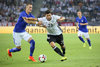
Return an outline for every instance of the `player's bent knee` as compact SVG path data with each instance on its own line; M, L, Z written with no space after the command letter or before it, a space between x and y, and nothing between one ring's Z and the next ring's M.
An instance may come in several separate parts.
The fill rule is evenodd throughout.
M31 40L33 40L31 36L28 40L29 44Z
M61 48L65 48L65 45L64 45L62 46L61 47Z
M52 48L56 47L54 46L56 45L51 45Z
M89 38L86 38L86 40L89 40Z
M82 36L77 36L80 37Z
M54 48L55 47L55 43L54 42L50 42L51 47Z
M21 49L21 46L17 46L16 48Z
M17 46L16 49L17 47L17 51L21 51L21 46Z

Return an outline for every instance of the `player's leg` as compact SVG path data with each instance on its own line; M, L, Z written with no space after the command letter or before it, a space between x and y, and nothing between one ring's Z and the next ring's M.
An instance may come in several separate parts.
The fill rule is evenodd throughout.
M61 48L63 52L64 57L61 58L61 61L67 60L67 57L65 55L65 46L63 46L65 45L61 46Z
M65 47L63 39L63 35L62 34L58 36L57 35L56 41L61 47L61 48L63 52L64 57L61 58L61 61L67 60L67 57L65 57Z
M56 41L61 47L62 50L64 55L65 55L65 47L63 39L63 35L62 34L58 36L57 35Z
M61 47L61 48L63 52L64 56L66 52L65 51L65 45L64 45L62 46ZM61 45L61 44L60 43L60 45Z
M19 33L17 33L13 32L13 38L14 44L17 46L14 48L6 50L8 51L8 52L9 57L13 57L12 56L11 52L17 52L21 50L21 40L22 40Z
M30 53L29 60L32 60L34 62L38 62L34 59L33 55L35 47L35 42L32 38L31 36L28 41L30 44Z
M82 37L83 33L80 31L78 31L78 38L84 43L85 43L84 39Z
M34 52L35 46L35 41L33 40L31 35L30 35L26 32L24 33L23 34L23 39L28 42L30 43L30 53L29 60L33 60L31 61L35 62L37 61L33 58L35 57L32 57Z
M85 37L89 45L89 49L92 49L91 42L89 36L89 34L88 33L84 33L84 37Z
M84 43L85 43L84 38L83 40L82 36L78 36L79 39Z
M12 57L12 52L17 52L21 50L21 46L17 46L17 47L11 49L7 49L8 55L10 57Z
M54 42L52 42L54 41L50 42L51 47L53 48L55 52L62 56L64 56L58 47L56 47Z
M82 38L83 32L79 31L78 32L78 37L83 43L83 47L87 47L86 46L84 39Z
M47 40L56 53L60 54L58 55L64 56L58 47L55 46L56 39L55 36L49 35L47 35Z
M15 48L9 49L9 52L17 52L21 50L21 46L16 46Z
M92 49L91 42L89 38L86 38L89 45L89 49Z

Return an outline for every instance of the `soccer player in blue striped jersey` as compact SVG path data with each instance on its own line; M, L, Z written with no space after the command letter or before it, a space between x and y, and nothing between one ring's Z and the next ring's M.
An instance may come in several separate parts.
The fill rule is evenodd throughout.
M37 22L26 22L25 23L24 18L28 18L28 19L32 18L36 18L31 14L32 8L32 4L31 3L27 3L25 11L22 11L19 16L18 20L13 31L13 36L14 44L17 46L14 48L6 50L8 51L8 56L11 57L12 57L12 52L16 52L21 51L21 40L23 39L28 42L30 43L30 51L29 60L34 61L32 62L36 62L36 61L33 56L33 54L35 47L35 42L32 38L32 36L25 31L25 29L28 23L30 24L34 24Z
M88 23L86 17L84 16L82 16L82 12L80 11L77 12L78 17L76 19L76 24L78 31L78 37L83 43L83 47L87 46L86 45L86 44L83 38L82 39L83 34L86 39L89 45L89 49L92 49L91 42L89 36L87 27Z

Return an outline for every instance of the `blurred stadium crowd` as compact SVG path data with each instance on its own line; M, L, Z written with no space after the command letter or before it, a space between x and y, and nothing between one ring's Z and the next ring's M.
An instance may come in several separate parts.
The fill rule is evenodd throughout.
M43 0L42 5L42 7L40 7L40 11L38 17L40 17L44 16L44 12L49 9L54 13L52 14L62 15L60 16L64 16L69 20L65 20L65 22L75 22L75 18L77 17L77 10L81 10L83 12L83 16L84 14L87 18L89 22L90 23L94 24L94 22L99 22L100 24L100 0ZM20 12L21 11L23 10L26 4L25 3L29 2L29 1L33 3L34 3L35 0L0 0L0 23L8 23L17 22L18 17Z
M40 15L38 16L43 16L43 14L47 9L51 9L51 11L55 14L61 15L66 17L68 19L70 19L66 21L68 21L75 22L75 18L77 15L77 10L81 10L86 17L87 17L88 21L93 21L91 22L100 21L100 0L44 0L43 3L43 5L40 10Z
M12 25L12 23L14 23L17 22L18 18L20 12L23 11L27 2L29 1L33 3L34 2L34 0L0 0L0 23L3 23L3 26L6 26L6 23L9 23L9 26L11 26ZM1 24L0 25L1 26ZM14 25L14 24L13 25Z

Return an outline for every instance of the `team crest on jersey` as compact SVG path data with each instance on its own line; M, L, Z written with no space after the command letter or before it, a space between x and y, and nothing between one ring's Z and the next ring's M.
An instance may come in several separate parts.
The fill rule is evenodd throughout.
M82 21L83 23L83 20Z

